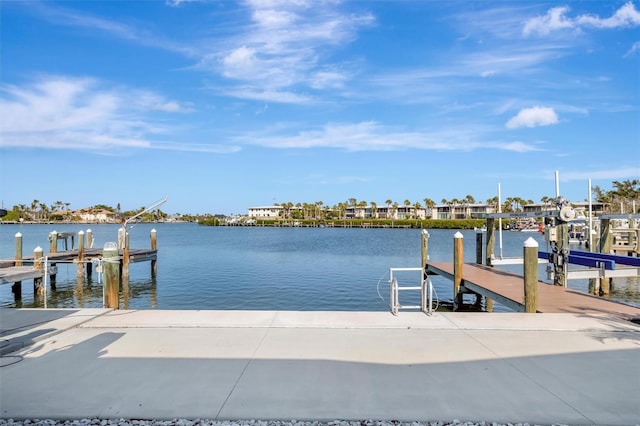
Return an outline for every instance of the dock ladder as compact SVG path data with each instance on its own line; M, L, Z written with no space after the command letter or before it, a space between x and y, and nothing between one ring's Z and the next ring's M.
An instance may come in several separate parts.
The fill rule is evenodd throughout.
M389 271L390 295L390 310L393 315L398 315L399 310L404 309L418 309L428 315L432 315L432 310L433 290L431 281L427 278L423 268L417 267L412 268L390 268ZM420 272L420 286L400 286L396 277L394 277L394 272L405 272L408 271L416 271ZM400 291L405 291L407 290L420 290L421 294L420 300L422 304L418 305L401 305L399 299Z

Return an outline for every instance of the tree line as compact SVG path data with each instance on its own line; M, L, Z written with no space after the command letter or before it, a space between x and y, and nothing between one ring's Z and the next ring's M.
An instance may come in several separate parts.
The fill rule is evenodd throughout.
M375 215L379 207L377 203L351 198L330 206L321 201L311 203L303 202L287 202L274 204L283 208L283 216L287 218L308 219L320 219L343 218L346 210L353 207L370 207ZM592 193L596 202L605 204L606 213L628 213L640 207L640 179L612 181L612 189L605 190L599 186L593 186ZM66 221L70 222L78 220L77 213L70 210L70 202L56 201L49 205L35 198L29 205L25 204L15 205L2 220L9 221L27 220L32 221ZM145 207L128 211L121 211L119 202L115 208L101 204L81 209L80 212L92 213L107 211L113 214L114 219L126 218L134 216L144 210ZM420 201L413 202L407 198L401 204L391 199L385 200L384 205L389 209L396 210L402 206L406 208L412 207L417 210L422 208L433 209L437 204L433 199L425 198ZM518 212L523 210L525 205L533 204L534 200L517 197L508 197L502 203L501 208L502 212ZM442 199L440 203L451 207L468 206L478 203L472 195L467 195L462 198ZM159 209L141 216L141 220L165 220L170 216ZM178 220L189 221L197 221L202 218L209 218L214 216L210 213L199 215L183 215L177 213L172 216ZM543 196L539 202L551 206L555 201L555 197ZM499 197L495 196L486 200L486 204L498 208Z

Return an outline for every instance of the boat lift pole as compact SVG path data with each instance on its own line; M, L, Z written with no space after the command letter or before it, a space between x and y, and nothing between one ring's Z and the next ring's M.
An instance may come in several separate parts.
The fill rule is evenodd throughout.
M499 226L499 258L501 259L503 258L503 254L502 247L503 249L502 238L502 218L500 217L498 218ZM499 182L498 184L498 213L502 213L501 202L501 187Z
M591 179L588 179L588 206L589 210L588 229L589 236L588 237L589 251L593 252L593 237L592 232L593 220L592 197L592 183Z
M142 211L135 215L129 218L124 222L123 227L126 228L127 224L131 221L145 213L149 212L149 211L153 210L163 204L168 200L168 196L166 196L160 200L152 205L148 207L147 207Z

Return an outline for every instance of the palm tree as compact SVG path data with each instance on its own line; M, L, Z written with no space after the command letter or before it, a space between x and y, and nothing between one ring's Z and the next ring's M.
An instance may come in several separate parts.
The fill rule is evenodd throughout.
M409 199L405 199L403 205L404 203L405 209L405 215L404 213L405 218L409 218L409 207L411 206L411 202Z
M456 199L458 198L454 198L449 201L449 202L451 209L451 218L454 219L456 218L456 207L460 204L460 200Z
M40 216L41 220L47 220L48 218L48 208L46 204L45 203L41 203L39 204L40 208Z
M36 209L39 203L39 200L35 199L34 199L31 204L31 216L32 220L35 220L37 216L36 213Z
M432 210L435 206L435 201L429 198L424 198L423 200L425 204L426 209L430 210L429 211L430 216L432 217Z
M64 202L67 218L67 220L71 221L70 220L70 213L69 209L70 203L68 202Z
M497 210L499 200L497 195L493 197L486 200L486 202L487 204L496 208Z
M385 203L387 206L386 218L389 218L390 214L390 208L393 203L394 202L390 199L387 199L385 202Z
M422 207L420 203L421 202L416 202L414 205L415 210L414 215L415 219L418 219L418 212Z
M463 200L461 200L465 206L465 215L468 220L471 216L471 210L469 206L475 203L475 199L472 195L468 194L467 194Z

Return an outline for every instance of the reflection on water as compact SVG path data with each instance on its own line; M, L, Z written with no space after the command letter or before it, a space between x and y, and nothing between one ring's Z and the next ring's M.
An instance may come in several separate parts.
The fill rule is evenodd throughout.
M131 230L131 247L148 249L150 230L157 227L158 249L157 276L152 275L149 261L130 264L130 281L121 283L120 306L126 309L200 309L385 311L389 309L388 271L390 267L398 268L421 266L420 229L279 228L205 227L194 224L141 224ZM94 269L91 277L77 278L77 267L73 264L58 263L56 290L47 289L47 307L84 308L102 307L103 285ZM11 258L14 254L14 234L22 232L26 257L35 246L48 247L47 235L54 229L49 225L1 225L0 230L0 258ZM454 230L429 230L429 256L431 261L452 261ZM32 281L24 281L22 302L14 302L10 284L0 286L0 307L44 307L44 297L34 297ZM610 299L640 306L640 283L637 277L614 279ZM503 236L503 256L508 257L522 256L523 242L530 237L538 241L540 250L550 251L543 237L536 233L505 232ZM452 282L445 278L432 275L435 295L443 310L452 303ZM97 248L117 239L117 225L91 225ZM462 231L464 238L465 262L475 261L475 232ZM419 292L403 292L401 302L405 305L419 305ZM588 280L569 281L569 288L589 292ZM399 277L402 286L419 284L419 275L413 276ZM57 229L74 232L87 229L86 225L67 225L69 229ZM513 265L502 268L522 274L522 266ZM546 282L545 265L540 265L539 278ZM500 312L508 309L496 303L494 310ZM471 299L464 303L474 303L473 295Z

